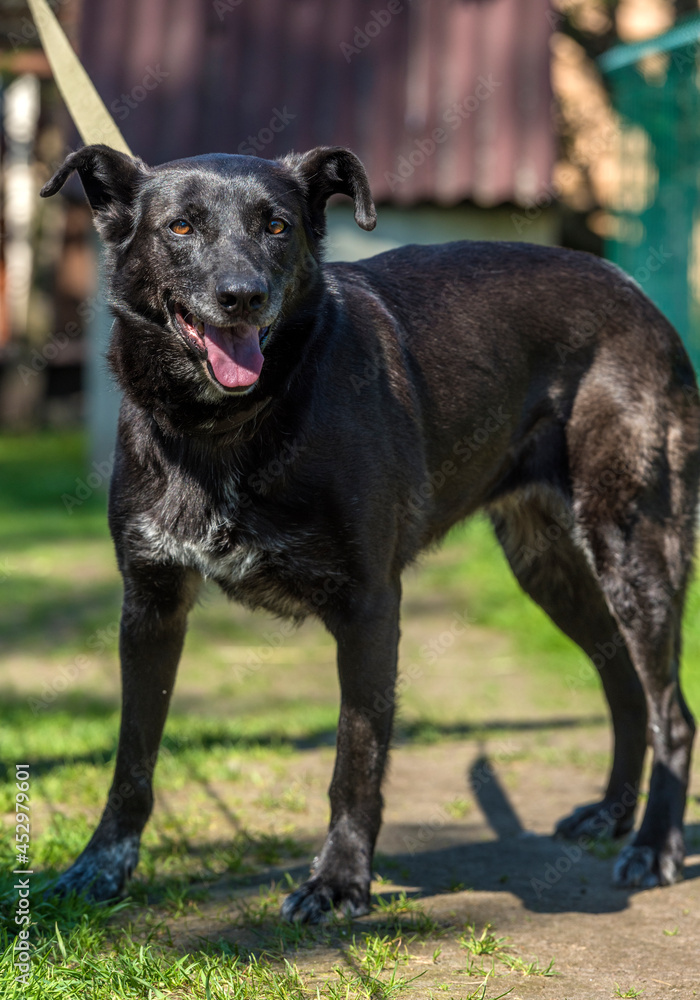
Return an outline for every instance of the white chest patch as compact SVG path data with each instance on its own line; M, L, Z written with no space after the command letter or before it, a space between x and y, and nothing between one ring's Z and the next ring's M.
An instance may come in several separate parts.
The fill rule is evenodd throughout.
M181 538L165 530L146 515L141 515L135 526L140 536L140 551L155 563L174 563L194 569L204 577L230 584L240 583L258 567L262 560L262 553L252 545L240 545L223 554L215 550L214 535L219 533L224 522L216 522L209 527L200 539Z

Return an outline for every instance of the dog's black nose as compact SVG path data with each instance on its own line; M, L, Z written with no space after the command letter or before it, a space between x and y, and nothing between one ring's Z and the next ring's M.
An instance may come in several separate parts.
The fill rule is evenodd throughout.
M257 311L265 305L270 295L266 283L261 278L242 278L238 276L231 276L220 280L215 289L218 302L227 312L243 315Z

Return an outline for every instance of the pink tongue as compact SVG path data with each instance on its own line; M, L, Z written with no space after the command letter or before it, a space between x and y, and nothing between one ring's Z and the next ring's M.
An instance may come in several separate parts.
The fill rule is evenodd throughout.
M259 343L259 332L257 327L246 325L237 326L234 333L231 328L221 328L204 323L204 338L208 354L208 358L215 376L221 385L231 388L249 386L255 383L259 376L263 365L263 357Z

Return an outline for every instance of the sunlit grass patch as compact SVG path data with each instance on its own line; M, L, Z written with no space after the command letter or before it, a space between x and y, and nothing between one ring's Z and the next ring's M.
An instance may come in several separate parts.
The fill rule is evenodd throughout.
M466 949L468 953L474 956L491 955L502 949L506 939L502 937L497 938L492 932L492 925L486 924L480 935L477 936L475 926L470 924L464 933L460 938L460 944Z
M505 954L499 958L511 971L519 973L526 976L534 976L551 977L556 975L554 959L551 959L544 967L538 958L527 961L521 957Z
M402 938L353 927L350 921L319 927L291 924L279 918L279 903L290 884L274 883L232 911L232 920L259 940L256 950L229 944L224 938L204 943L201 949L178 952L168 923L197 910L185 882L170 884L157 911L145 903L136 906L132 898L113 905L93 905L74 895L60 900L44 894L50 883L43 877L33 883L31 971L26 985L16 988L12 938L7 928L0 930L0 948L3 954L0 976L0 995L11 1000L23 996L30 1000L77 997L92 1000L120 1000L128 998L245 998L262 997L278 1000L321 997L391 997L405 991L423 972L401 973L410 960ZM294 958L305 950L321 945L336 948L342 960L321 975L308 968L300 969ZM12 905L12 888L8 885L0 896L3 910ZM407 909L401 900L398 910Z

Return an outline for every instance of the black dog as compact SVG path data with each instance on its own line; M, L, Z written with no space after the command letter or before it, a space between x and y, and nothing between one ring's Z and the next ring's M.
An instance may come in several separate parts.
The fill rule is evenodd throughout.
M633 282L615 268L589 255L521 244L463 243L398 249L355 264L320 264L326 200L336 192L353 197L357 224L373 229L375 213L365 172L355 155L341 148L321 148L273 162L246 156L208 155L151 168L101 145L73 152L41 192L54 195L77 169L108 252L115 325L109 360L124 393L108 516L125 585L122 625L123 714L112 797L87 848L57 885L104 899L119 893L137 862L139 839L152 807L152 776L190 611L202 577L212 578L234 599L286 616L318 615L336 639L342 695L328 837L307 883L287 898L282 911L290 918L315 921L333 906L353 915L367 912L373 851L381 820L381 785L392 727L402 570L419 552L476 509L486 508L520 585L599 666L615 729L614 761L603 801L579 808L557 826L560 835L626 834L632 827L648 732L654 757L648 803L640 831L618 857L613 877L620 886L668 884L681 877L684 854L682 829L694 724L678 684L681 618L694 544L700 421L695 375L676 332Z

